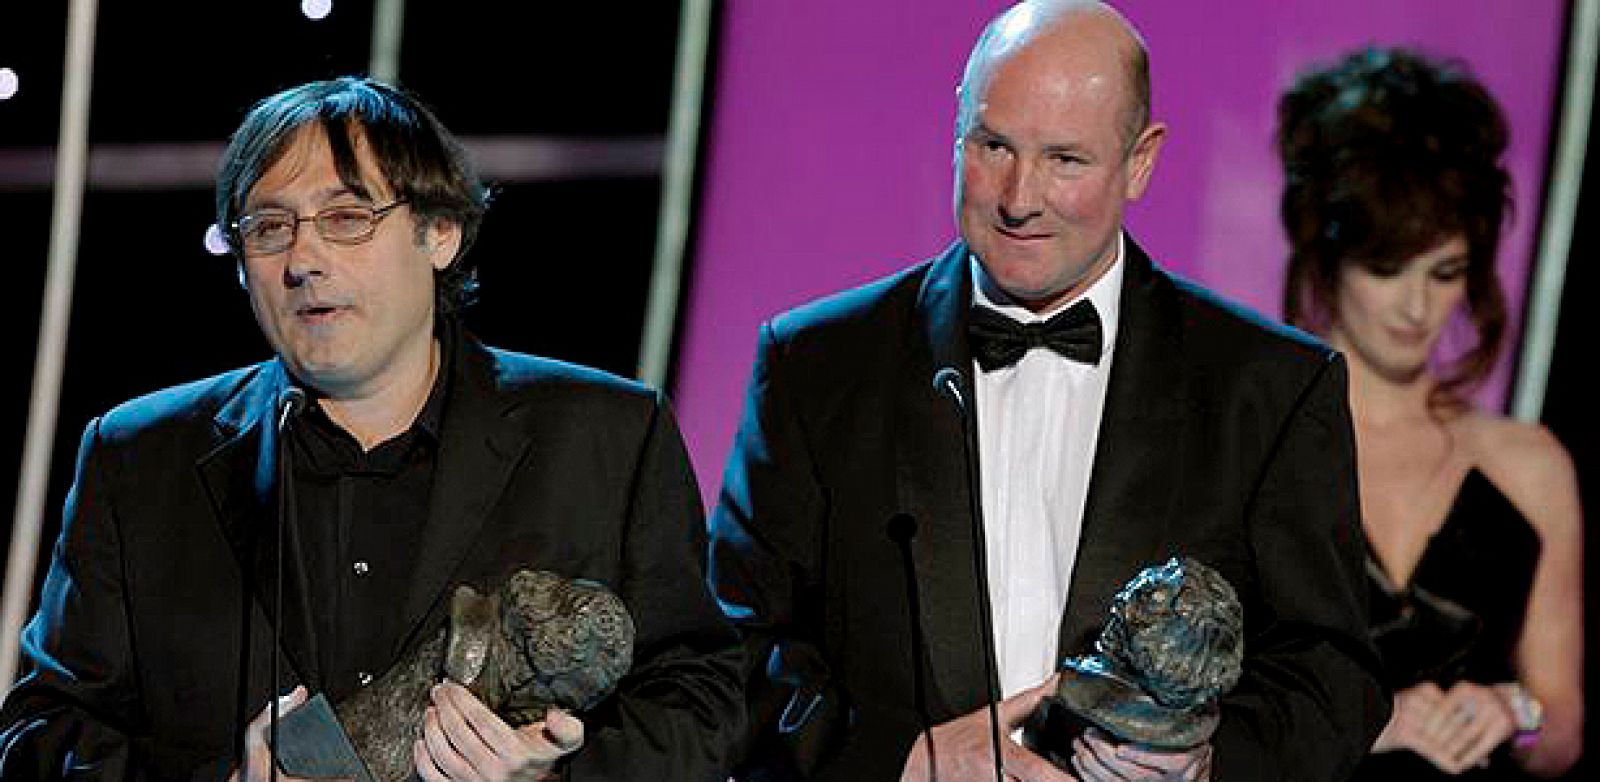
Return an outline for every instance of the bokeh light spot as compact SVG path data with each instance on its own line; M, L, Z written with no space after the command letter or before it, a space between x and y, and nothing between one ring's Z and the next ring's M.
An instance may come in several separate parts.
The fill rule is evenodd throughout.
M206 229L204 237L204 245L207 251L213 255L220 256L229 254L229 246L226 237L217 225L213 223Z
M316 21L326 18L331 12L333 3L332 0L301 0L300 8L303 14L309 19Z

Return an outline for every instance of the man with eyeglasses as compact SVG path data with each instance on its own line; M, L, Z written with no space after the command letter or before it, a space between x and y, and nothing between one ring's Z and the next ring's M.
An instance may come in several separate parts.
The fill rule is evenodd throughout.
M88 424L63 528L37 614L23 635L31 671L7 697L0 718L0 778L265 779L272 775L267 739L271 697L289 714L316 691L336 702L367 686L442 626L458 583L491 590L523 567L601 582L622 598L636 628L632 670L594 709L512 728L459 685L436 685L412 755L422 779L723 779L743 720L738 641L703 584L706 537L695 485L675 422L660 393L594 370L487 348L463 331L458 315L476 286L464 259L488 203L460 145L414 97L375 80L344 78L298 86L258 102L233 136L218 174L216 203L257 321L277 356L270 361L131 401Z

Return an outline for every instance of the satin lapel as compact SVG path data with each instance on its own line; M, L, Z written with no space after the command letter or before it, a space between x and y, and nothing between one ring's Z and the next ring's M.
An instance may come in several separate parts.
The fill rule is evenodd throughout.
M1058 658L1091 652L1115 592L1141 568L1163 555L1168 539L1167 526L1179 511L1176 493L1188 407L1183 361L1182 326L1175 286L1129 238L1114 358L1098 439L1075 568L1058 641Z
M938 368L951 367L960 371L970 389L971 361L965 334L967 308L970 303L970 278L967 247L959 241L932 263L919 294L915 325L910 328L918 344L909 346L907 364L893 382L907 384L893 397L898 404L895 411L896 475L900 510L914 516L919 526L912 545L919 583L923 625L932 675L930 705L937 712L941 699L946 712L970 710L987 700L979 608L974 567L969 495L960 419L949 400L935 391L931 380Z
M513 471L531 442L523 427L507 425L516 408L509 408L500 394L498 368L493 356L486 348L463 333L458 333L459 371L449 391L432 492L431 506L410 590L406 596L407 645L414 641L429 615L454 583L453 578L504 490Z
M274 603L276 582L274 550L277 515L277 455L278 439L272 411L288 381L279 361L268 362L225 403L213 420L221 443L198 460L195 466L254 603L272 624L278 622ZM301 682L319 682L310 608L301 570L288 560L285 564L284 604L287 612L298 620L282 623L283 654Z

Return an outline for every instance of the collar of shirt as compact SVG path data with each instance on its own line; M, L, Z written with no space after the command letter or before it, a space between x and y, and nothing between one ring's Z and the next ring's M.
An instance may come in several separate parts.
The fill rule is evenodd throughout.
M416 447L436 447L440 438L445 400L457 363L456 329L442 319L435 332L440 344L440 363L427 399L410 427L405 431L364 452L355 438L327 416L319 403L314 402L292 425L299 435L302 458L297 460L301 467L316 475L334 476L351 473L394 474L401 469ZM315 401L316 396L296 382Z
M1100 316L1102 328L1102 357L1099 367L1108 367L1118 328L1125 253L1125 237L1120 231L1117 238L1115 259L1106 272L1083 293L1043 313L1035 313L1018 304L993 281L975 255L969 254L969 266L972 279L972 304L989 308L1019 322L1038 322L1046 320L1080 300L1089 299Z

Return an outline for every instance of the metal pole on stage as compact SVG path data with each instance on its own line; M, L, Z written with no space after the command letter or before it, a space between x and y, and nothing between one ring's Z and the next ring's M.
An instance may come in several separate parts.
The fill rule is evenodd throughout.
M48 264L26 436L5 579L3 610L0 614L0 687L8 687L15 679L20 648L20 630L30 604L55 434L74 280L86 169L88 121L97 0L71 0L68 15L61 121L55 160L54 198Z
M400 53L404 23L405 0L377 0L373 11L371 45L369 60L369 76L393 84L397 83L400 67Z
M1526 325L1511 406L1512 416L1524 421L1537 422L1541 417L1559 320L1562 294L1576 220L1594 99L1597 63L1600 59L1600 0L1577 0L1571 7L1563 96L1557 119L1559 127L1549 181L1546 188L1547 201L1535 267L1527 300Z
M657 237L641 343L637 378L658 388L666 383L676 322L693 200L693 189L702 110L706 63L712 17L712 0L685 0L681 8L672 105L662 177L662 194L658 218Z

